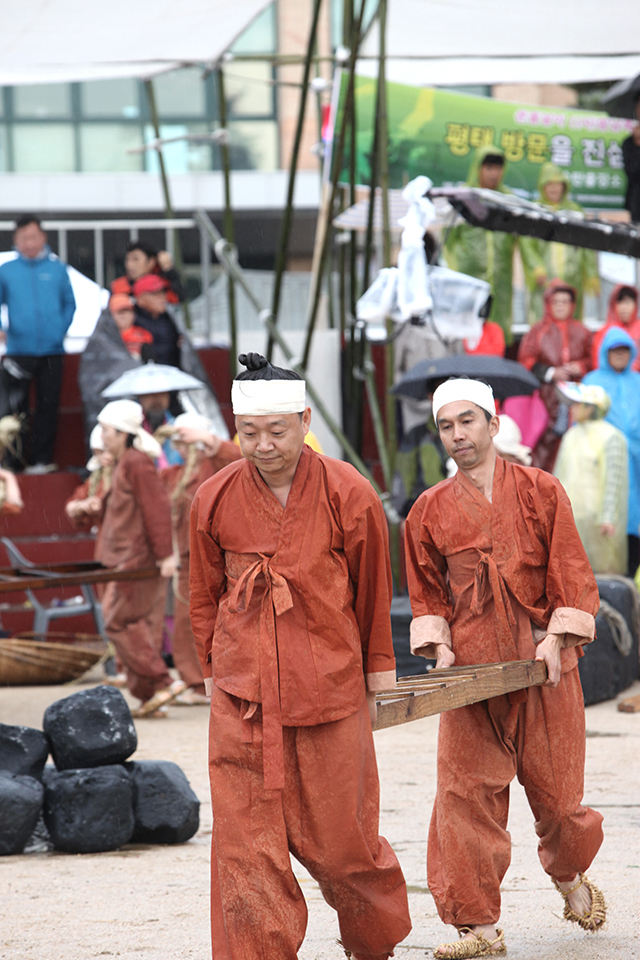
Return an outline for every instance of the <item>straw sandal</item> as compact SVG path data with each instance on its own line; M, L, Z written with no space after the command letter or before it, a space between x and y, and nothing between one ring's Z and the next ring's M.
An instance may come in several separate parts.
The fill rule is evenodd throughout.
M494 940L489 940L481 933L476 933L469 927L461 927L458 931L460 937L464 938L468 933L472 935L473 939L461 939L457 942L440 944L434 951L434 956L440 960L469 960L469 958L498 956L506 956L507 950L504 940L504 933L502 929L497 928L498 937ZM437 953L444 948L447 953Z
M144 718L156 714L158 709L167 705L187 689L187 685L182 681L176 679L170 686L163 688L155 693L150 699L141 704L142 705L131 713L134 718Z
M606 905L603 893L583 874L579 872L579 881L568 891L561 890L557 882L553 880L554 885L563 898L565 906L563 916L566 920L577 924L587 932L596 932L602 929L606 920ZM575 912L569 903L568 896L579 889L583 884L588 888L591 898L591 906L588 913L581 915Z
M207 695L198 693L190 686L186 691L175 698L175 704L181 706L188 706L203 705L210 706L211 698Z

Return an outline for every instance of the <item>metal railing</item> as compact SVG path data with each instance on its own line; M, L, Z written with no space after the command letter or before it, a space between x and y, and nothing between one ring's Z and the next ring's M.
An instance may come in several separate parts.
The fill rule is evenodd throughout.
M56 233L58 241L58 255L63 262L68 262L68 234L72 231L93 231L93 239L95 280L100 286L105 287L104 233L111 231L128 231L130 240L134 241L139 239L140 230L165 230L165 247L170 253L174 254L174 230L199 229L194 218L155 219L146 217L145 219L104 219L68 220L42 219L42 229L49 233ZM0 233L8 232L13 233L15 229L15 221L0 221ZM201 275L204 280L209 278L209 264L205 272L201 262ZM202 259L205 244L201 241L200 250Z

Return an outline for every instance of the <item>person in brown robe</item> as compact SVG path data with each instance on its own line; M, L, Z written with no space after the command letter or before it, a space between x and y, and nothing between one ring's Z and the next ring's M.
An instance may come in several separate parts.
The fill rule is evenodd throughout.
M212 691L209 762L213 818L212 855L212 943L214 960L295 960L304 937L307 915L304 897L291 868L290 853L307 868L338 915L342 946L355 960L386 960L411 929L405 883L398 861L386 840L378 835L379 789L372 733L375 692L395 686L395 666L390 625L391 578L386 522L381 503L371 486L352 466L315 453L304 441L312 413L305 403L305 385L295 373L270 366L264 358L252 353L239 359L250 368L233 383L232 399L243 459L224 468L197 490L191 516L191 620L206 682Z
M110 488L105 498L101 535L96 557L105 567L132 571L159 566L160 577L147 580L115 581L108 584L103 600L105 629L124 665L129 691L143 703L132 715L140 717L153 715L186 689L184 681L173 681L160 654L162 625L166 598L166 579L171 577L175 570L171 531L171 509L168 496L153 463L160 446L142 427L143 413L141 406L130 399L108 403L97 418L101 426L105 450L112 454L116 463Z
M602 843L601 814L581 804L584 789L585 715L577 662L583 645L593 640L599 601L596 583L574 522L569 500L558 480L542 471L498 458L492 439L500 429L491 389L479 381L459 379L446 382L434 392L433 409L441 440L458 467L457 474L424 492L411 510L405 528L408 585L414 619L411 625L412 653L436 658L436 668L537 658L547 663L547 683L441 714L438 745L438 783L428 840L428 883L442 921L456 926L465 943L440 945L436 957L469 957L506 953L502 931L496 928L500 910L500 885L509 865L511 844L507 826L510 781L517 775L525 790L534 816L540 862L565 898L565 917L588 930L598 930L606 918L603 895L584 875Z
M222 440L210 432L210 423L206 418L194 413L179 414L172 425L175 431L172 443L185 462L167 467L159 473L169 494L171 502L174 552L178 559L178 568L173 580L174 593L172 652L175 669L189 688L175 700L179 705L192 705L210 702L210 697L206 695L202 669L196 648L189 616L189 519L191 506L196 492L204 481L215 475L222 467L241 458L240 449L234 442Z
M581 322L573 318L577 297L575 288L560 280L554 279L546 288L544 297L545 313L541 321L533 326L523 338L518 349L518 361L535 374L541 382L540 395L546 407L549 419L545 430L533 450L532 459L533 466L552 472L562 437L569 426L567 408L561 404L555 386L556 382L569 381L579 382L591 368L591 346L592 334Z

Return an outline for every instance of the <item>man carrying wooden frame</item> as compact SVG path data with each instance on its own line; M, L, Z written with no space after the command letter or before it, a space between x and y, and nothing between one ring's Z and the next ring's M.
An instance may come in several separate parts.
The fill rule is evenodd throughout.
M545 662L549 677L544 685L501 695L444 713L440 721L438 752L438 788L430 827L427 860L428 882L442 920L459 928L460 942L440 944L434 955L441 958L465 958L506 954L503 932L496 927L500 912L500 884L510 863L510 838L507 828L509 784L517 774L534 813L540 861L565 900L564 917L593 932L604 924L605 906L602 894L584 875L602 843L601 814L581 805L584 779L585 717L577 663L582 645L592 641L599 602L596 583L574 523L569 501L558 481L542 471L506 462L497 456L492 441L499 427L492 390L480 381L461 379L444 382L433 395L433 412L444 447L459 467L457 474L423 493L409 515L406 528L407 574L414 618L411 627L412 652L436 659L438 668L536 658Z

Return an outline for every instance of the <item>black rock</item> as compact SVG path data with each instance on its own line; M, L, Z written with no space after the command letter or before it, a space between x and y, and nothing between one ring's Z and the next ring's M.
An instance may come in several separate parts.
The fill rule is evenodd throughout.
M132 839L134 828L133 801L133 787L130 777L122 765L113 765L106 767L62 771L45 776L44 820L55 848L63 851L75 853L92 853L113 850L127 843Z
M38 779L42 779L42 774L49 752L48 740L40 730L23 726L13 726L0 723L0 770L6 771Z
M0 855L17 854L22 852L33 832L42 810L44 789L39 780L29 776L0 771Z
M58 770L81 769L123 763L137 748L137 736L129 708L120 690L107 686L99 686L91 689L73 694L50 705L44 713L43 728L50 742L52 755Z
M135 833L133 838L135 842L172 844L185 842L195 834L199 826L199 800L191 788L185 775L179 766L169 761L133 761L125 765L131 776L134 788Z
M54 849L53 843L51 841L49 833L45 824L42 812L37 823L23 851L25 853L38 853L49 852Z

